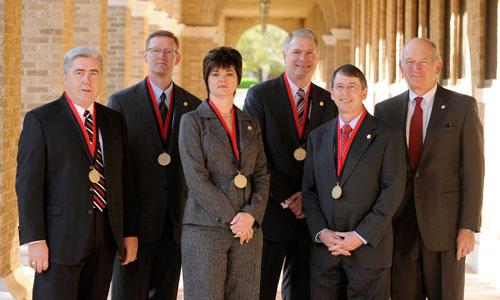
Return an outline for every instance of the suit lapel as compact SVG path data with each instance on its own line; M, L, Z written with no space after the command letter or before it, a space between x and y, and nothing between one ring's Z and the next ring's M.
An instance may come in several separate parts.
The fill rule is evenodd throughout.
M431 115L427 129L421 155L419 161L423 162L429 151L433 142L437 135L437 132L441 126L443 119L447 112L449 107L448 98L446 94L443 89L438 84L438 86L433 104Z
M375 119L371 115L367 113L355 136L350 149L346 160L344 164L341 180L342 180L341 185L343 186L350 176L361 158L368 147L377 135L376 128Z
M67 101L68 101L63 95L59 100L59 105L58 110L64 126L75 139L80 146L82 150L89 160L92 161L92 158L84 137L82 130L72 110Z
M105 114L105 112L103 108L99 103L95 102L94 104L96 108L96 125L98 130L97 135L100 132L102 136L103 144L101 149L104 153L104 157L106 157L106 153L110 154L111 153L110 149L106 148L110 146L110 144L105 144L105 141L109 141L111 140L110 129L111 123L110 125L109 120Z
M199 113L203 118L207 119L208 126L210 131L219 139L222 145L232 153L232 147L227 133L224 127L221 123L216 114L210 106L207 100L202 102L197 109Z
M300 144L299 137L295 121L294 115L289 96L286 85L283 73L279 78L281 87L279 92L279 96L275 98L277 109L276 111L280 111L285 110L285 113L282 115L286 118L286 122L280 122L283 126L287 126L286 130L288 130L290 138L292 137L294 144L294 148L297 148Z
M336 145L333 143L336 139L336 134L337 134L336 130L338 119L337 117L328 125L324 142L325 143L324 159L329 173L327 178L334 178L334 185L337 181L337 172L336 151Z
M153 135L152 140L154 140L156 146L163 149L163 145L162 140L161 133L158 126L157 121L151 107L151 99L149 93L147 86L147 77L142 84L138 84L136 90L137 97L135 98L139 100L135 102L137 112L137 116L141 116L139 122L149 129L146 131L151 135ZM154 97L153 94L151 97Z
M323 118L323 114L326 106L324 102L332 99L320 99L319 93L319 88L315 84L311 83L311 90L309 96L309 106L311 110L310 120L308 126L309 132L313 129L317 128L321 123L320 123ZM323 103L323 105L320 104Z
M174 109L171 124L170 123L171 128L169 128L170 131L168 151L170 154L174 154L177 150L178 145L177 140L178 142L178 135L180 120L183 114L189 111L189 102L185 99L182 98L181 92L179 88L173 82L173 90L174 88L173 95L174 99L173 103Z

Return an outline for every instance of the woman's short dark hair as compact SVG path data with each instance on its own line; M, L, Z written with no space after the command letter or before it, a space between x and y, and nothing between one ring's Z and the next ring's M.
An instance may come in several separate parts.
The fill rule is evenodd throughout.
M204 57L203 64L203 75L207 90L208 96L210 96L210 93L208 85L208 77L211 71L215 68L229 68L233 66L236 72L238 80L238 85L241 81L242 75L242 56L236 49L229 47L224 46L220 46L209 51L208 54Z

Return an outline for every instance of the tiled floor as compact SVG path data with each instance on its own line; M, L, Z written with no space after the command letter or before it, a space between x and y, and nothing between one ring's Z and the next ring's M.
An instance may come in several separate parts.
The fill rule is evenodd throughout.
M466 276L465 299L468 300L500 300L500 292L495 290L483 281L478 275L469 273ZM14 300L6 291L3 285L3 282L0 278L0 300ZM182 282L181 282L179 291L178 300L184 299L183 295ZM279 294L276 300L281 300Z

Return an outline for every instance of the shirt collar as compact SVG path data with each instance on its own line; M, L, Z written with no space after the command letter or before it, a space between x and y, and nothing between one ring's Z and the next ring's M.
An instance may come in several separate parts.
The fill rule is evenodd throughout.
M437 82L436 85L430 90L425 94L420 97L423 97L423 101L425 104L426 105L430 103L434 100L437 89ZM420 95L415 94L410 88L409 93L409 99L410 103L413 103L413 100Z
M155 99L158 104L160 103L160 97L163 92L166 94L166 100L169 100L171 94L171 90L173 87L173 81L171 81L171 83L167 89L165 90L163 90L159 87L151 80L150 81L151 85L156 99ZM168 106L168 103L165 104Z
M94 111L94 103L93 103L87 108L83 108L75 103L74 102L74 106L77 111L79 116L83 118L83 117L85 110L88 110L92 116L93 119L94 117L93 115Z
M363 111L356 117L348 123L347 124L353 129L356 127L357 123L359 120L362 114L363 114L364 109L363 107ZM346 123L347 122L344 122L339 113L338 119L340 127L341 129Z
M288 81L291 91L292 95L295 97L299 88L287 77L286 78ZM311 81L306 87L302 88L304 90L305 94L306 96L311 85Z

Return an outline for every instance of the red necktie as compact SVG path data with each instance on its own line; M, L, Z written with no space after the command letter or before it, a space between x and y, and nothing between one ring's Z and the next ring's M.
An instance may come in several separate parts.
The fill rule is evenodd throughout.
M420 105L423 99L422 97L416 97L415 99L416 103L414 112L411 121L410 125L409 142L409 150L411 158L415 167L419 167L418 166L423 144L423 114L422 109Z
M104 174L104 168L101 148L100 145L99 139L100 138L96 137L96 141L97 145L95 154L96 156L94 167L100 174L100 179L97 183L93 183L93 187L94 199L93 203L94 207L102 212L106 208L107 204L106 199L106 186ZM94 140L93 139L93 125L94 127L92 116L88 110L85 110L84 114L85 120L85 127L89 136L90 141Z
M343 158L348 153L344 153L346 147L348 142L349 137L349 133L353 130L352 129L349 124L344 124L341 129L340 151L340 157Z

